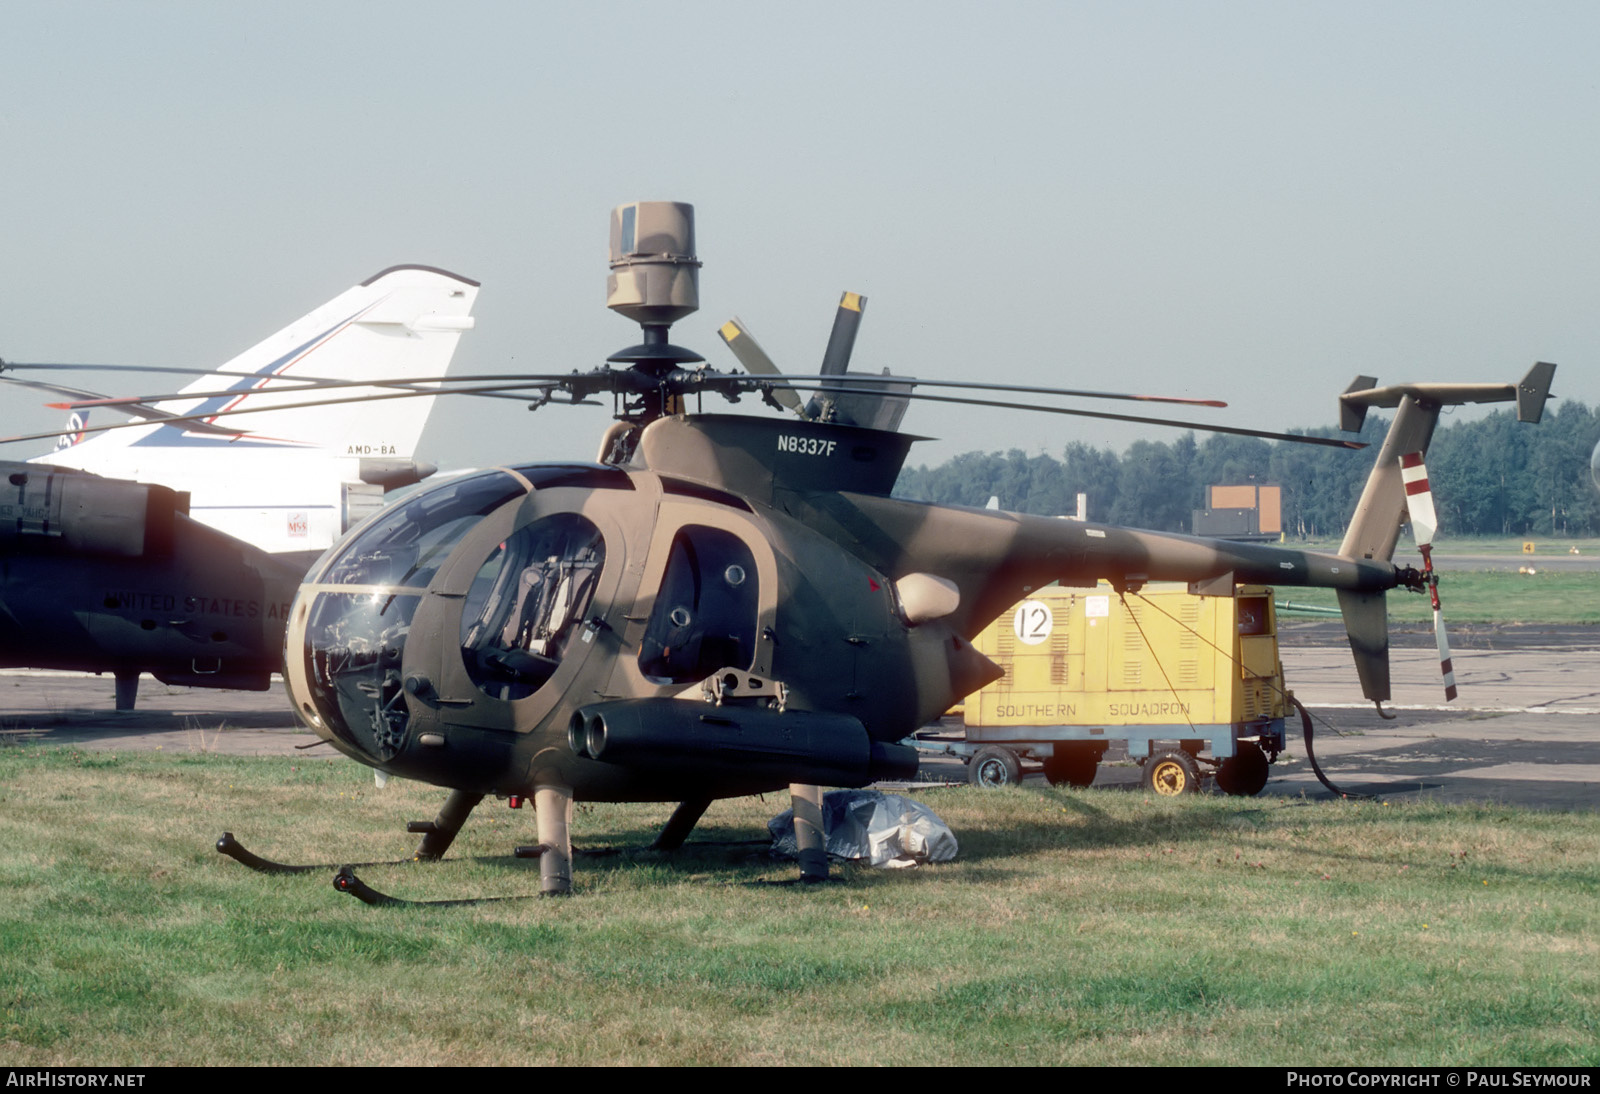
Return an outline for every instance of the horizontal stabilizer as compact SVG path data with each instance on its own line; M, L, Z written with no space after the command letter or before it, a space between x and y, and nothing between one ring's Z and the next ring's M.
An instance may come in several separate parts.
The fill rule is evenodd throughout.
M1539 420L1556 365L1540 361L1532 367L1520 383L1413 383L1376 387L1374 378L1361 376L1339 397L1341 429L1348 432L1359 432L1367 407L1395 408L1408 398L1416 402L1443 406L1516 401L1519 421L1535 423Z
M1537 416L1545 401L1555 365L1537 363L1519 384L1449 383L1419 383L1374 387L1370 377L1360 377L1340 397L1341 427L1358 429L1368 407L1397 408L1338 553L1346 558L1384 560L1392 559L1401 524L1408 518L1407 494L1401 471L1401 457L1414 453L1418 462L1424 458L1443 407L1462 404L1518 401L1520 418L1524 406Z

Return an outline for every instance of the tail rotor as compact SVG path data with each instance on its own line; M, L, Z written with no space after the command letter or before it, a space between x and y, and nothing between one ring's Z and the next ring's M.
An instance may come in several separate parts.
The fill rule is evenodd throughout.
M1434 568L1431 553L1438 522L1430 485L1422 453L1413 451L1400 457L1401 473L1412 528L1423 563L1423 581L1429 592L1446 701L1454 701L1458 695L1453 673L1453 664L1438 591L1438 575Z

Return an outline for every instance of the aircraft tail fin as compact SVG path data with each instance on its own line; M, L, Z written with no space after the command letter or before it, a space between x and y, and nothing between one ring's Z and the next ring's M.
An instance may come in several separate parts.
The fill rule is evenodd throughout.
M195 401L164 401L159 411L130 403L118 408L138 418L150 418L150 428L98 433L82 443L106 449L132 446L260 445L326 448L344 455L378 458L407 458L412 455L434 401L432 396L253 413L294 399L293 393L311 381L368 381L372 384L334 389L339 399L391 392L401 387L437 387L425 379L446 373L461 334L475 325L471 313L479 283L432 267L408 265L388 268L337 296L181 390L196 393ZM160 418L226 411L227 415L195 422L163 423Z
M1401 456L1426 453L1442 407L1466 404L1516 401L1519 421L1539 421L1556 365L1540 361L1517 384L1441 383L1404 384L1376 388L1374 378L1361 376L1340 396L1341 429L1358 432L1370 407L1395 408L1395 413L1338 552L1350 559L1392 561L1402 525L1408 517L1407 490L1402 477ZM1387 700L1390 693L1385 595L1339 592L1339 602L1364 692L1370 700Z
M57 438L55 444L56 453L72 448L84 441L86 436L84 432L89 423L90 412L86 410L70 412L66 423L61 434Z

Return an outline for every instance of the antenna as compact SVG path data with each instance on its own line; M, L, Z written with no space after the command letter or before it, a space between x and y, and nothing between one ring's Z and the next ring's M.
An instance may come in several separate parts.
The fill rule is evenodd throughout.
M662 375L681 364L704 361L703 356L669 341L670 324L698 310L698 274L702 263L694 256L694 207L686 203L656 201L623 204L612 211L610 233L610 274L607 281L607 307L640 324L644 341L611 355L607 361L641 365L647 371Z

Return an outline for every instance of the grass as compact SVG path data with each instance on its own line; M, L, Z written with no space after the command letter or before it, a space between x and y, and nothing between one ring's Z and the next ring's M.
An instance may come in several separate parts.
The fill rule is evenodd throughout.
M1541 559L1568 555L1574 547L1581 555L1600 555L1600 539L1537 534L1477 537L1452 537L1445 529L1440 535L1436 553L1445 560L1454 555L1497 555L1525 557L1533 565ZM1408 532L1402 538L1399 551L1412 550L1414 543ZM1531 554L1524 549L1529 543L1534 546Z
M1569 572L1537 569L1534 575L1500 571L1455 571L1441 564L1440 595L1446 623L1507 623L1600 624L1600 572ZM1409 594L1402 590L1390 593L1387 599L1390 622L1409 623L1432 622L1431 600L1424 594ZM1333 590L1282 587L1277 590L1278 602L1334 608L1338 604Z
M1535 551L1526 560L1536 565L1539 560L1568 555L1573 547L1586 556L1600 555L1600 539L1580 537L1526 535L1457 537L1449 535L1446 528L1437 538L1436 559L1447 561L1453 557L1479 555L1525 557L1524 545L1532 542ZM1294 548L1336 552L1340 543L1340 537L1322 537L1309 539L1287 538L1282 545ZM1396 550L1397 556L1415 557L1415 542L1408 530L1401 537Z
M1574 546L1583 556L1600 556L1600 539L1503 536L1448 539L1435 552L1435 564L1441 575L1441 594L1446 622L1493 623L1600 624L1600 571L1559 571L1545 566L1554 557L1567 557ZM1400 590L1387 597L1391 623L1432 623L1431 603L1425 595L1409 595ZM1277 601L1328 608L1336 607L1336 596L1330 589L1279 588ZM1472 561L1451 561L1458 556L1501 556L1526 564L1535 574L1468 569ZM1290 540L1284 545L1306 550L1337 551L1338 540ZM1396 561L1418 566L1412 541L1403 536L1396 553ZM1535 553L1524 554L1523 544L1534 542Z
M1525 813L1511 808L1201 797L1169 802L1112 790L942 790L928 799L957 832L963 850L956 864L900 872L835 866L842 883L808 888L762 884L794 873L747 848L692 844L675 858L635 850L578 860L576 896L451 908L369 908L332 890L328 873L273 879L249 872L210 849L225 828L259 853L289 861L394 858L410 850L403 821L432 816L443 792L397 780L377 792L367 771L342 760L104 754L19 745L0 750L0 1058L8 1064L555 1064L914 1063L1595 1064L1600 1061L1600 814ZM420 899L536 892L537 865L508 857L511 844L532 841L532 816L485 805L444 864L363 868L362 878L382 890ZM642 847L671 807L581 805L573 828L580 847ZM749 839L787 802L782 795L717 803L696 838Z

